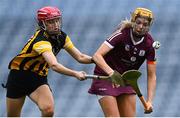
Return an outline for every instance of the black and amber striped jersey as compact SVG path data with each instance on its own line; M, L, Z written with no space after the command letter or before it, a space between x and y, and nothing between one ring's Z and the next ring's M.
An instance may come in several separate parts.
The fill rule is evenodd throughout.
M46 51L52 51L56 57L57 53L58 54L61 49L66 49L73 48L74 46L70 38L67 34L62 31L61 32L59 35L54 36L50 36L45 32L41 30L37 30L35 33L28 41L19 54L13 58L9 64L9 69L24 70L26 70L34 72L42 76L47 76L49 67L48 68L48 64L42 56L42 53Z

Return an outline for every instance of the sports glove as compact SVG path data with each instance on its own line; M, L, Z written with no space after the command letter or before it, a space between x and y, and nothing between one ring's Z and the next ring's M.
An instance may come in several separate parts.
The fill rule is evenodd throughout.
M110 76L112 83L117 84L118 84L123 87L124 85L125 87L125 83L121 76L121 74L115 70L114 69L114 73Z

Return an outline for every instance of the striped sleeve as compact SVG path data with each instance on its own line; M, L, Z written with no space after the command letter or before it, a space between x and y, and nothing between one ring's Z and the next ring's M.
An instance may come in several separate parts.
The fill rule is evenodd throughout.
M108 47L113 48L118 45L120 44L118 43L121 43L123 39L122 36L123 36L121 32L117 32L113 33L107 40L106 38L106 41L104 42Z
M42 41L35 43L33 46L33 50L39 54L41 54L46 51L51 51L52 50L52 46L51 46L50 42L46 41Z

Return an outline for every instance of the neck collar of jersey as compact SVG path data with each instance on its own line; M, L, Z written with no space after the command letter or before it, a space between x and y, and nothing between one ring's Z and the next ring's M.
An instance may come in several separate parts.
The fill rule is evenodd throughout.
M141 41L142 43L144 39L144 35L139 41L135 41L133 36L132 29L130 29L130 34L131 40L135 46L136 45L137 45L141 43Z

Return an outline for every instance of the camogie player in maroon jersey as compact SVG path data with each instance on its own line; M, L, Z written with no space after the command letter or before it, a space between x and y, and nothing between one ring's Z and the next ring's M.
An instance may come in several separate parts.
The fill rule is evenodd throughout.
M145 60L147 60L147 84L148 82L147 89L147 103L148 107L144 110L147 112L152 110L152 104L156 86L156 67L155 50L152 46L154 41L150 34L148 33L153 21L153 12L145 8L137 8L131 15L131 20L129 21L127 20L123 21L116 31L104 42L96 52L93 57L93 59L97 65L95 66L94 74L99 75L104 75L112 77L112 78L119 73L121 74L128 70L138 70ZM135 92L132 87L127 85L125 87L114 84L112 82L104 80L93 80L93 82L90 89L89 88L89 93L97 95L100 105L104 113L105 117L132 117L136 116L136 96Z

